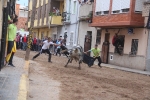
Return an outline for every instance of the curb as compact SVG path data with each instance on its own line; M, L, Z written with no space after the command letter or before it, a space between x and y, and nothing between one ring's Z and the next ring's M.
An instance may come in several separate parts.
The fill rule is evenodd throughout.
M19 89L18 100L27 100L28 96L29 86L29 77L28 79L29 71L29 61L25 61L24 68L23 66L24 71L22 75L21 76L19 87Z

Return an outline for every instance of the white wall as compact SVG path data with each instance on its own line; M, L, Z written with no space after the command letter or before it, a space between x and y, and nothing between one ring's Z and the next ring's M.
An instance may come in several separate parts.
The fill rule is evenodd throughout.
M28 16L28 12L23 10L20 10L19 13L19 17L23 17L27 18Z

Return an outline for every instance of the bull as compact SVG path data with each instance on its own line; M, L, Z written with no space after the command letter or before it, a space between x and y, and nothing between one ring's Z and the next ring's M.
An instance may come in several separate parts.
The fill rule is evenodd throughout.
M83 50L81 46L74 46L72 49L68 50L69 54L68 58L68 62L66 63L65 67L67 67L68 63L72 63L73 58L77 63L78 60L79 63L79 68L78 66L79 71L81 68L80 64L82 63L83 59Z

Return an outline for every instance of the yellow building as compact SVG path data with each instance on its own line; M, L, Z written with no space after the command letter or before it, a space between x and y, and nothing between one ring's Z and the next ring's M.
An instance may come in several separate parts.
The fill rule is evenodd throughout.
M33 37L35 36L40 39L44 38L45 36L50 37L52 37L53 34L52 33L54 28L62 25L62 18L61 14L63 13L64 9L64 1L60 0L62 1L51 0L51 3L50 0L36 0L37 2L35 5L35 0L30 0L29 3L29 13L28 24L28 28L32 27L31 26L31 17L33 13L33 10L37 10L35 12L35 17L33 25ZM33 9L34 8L36 9Z

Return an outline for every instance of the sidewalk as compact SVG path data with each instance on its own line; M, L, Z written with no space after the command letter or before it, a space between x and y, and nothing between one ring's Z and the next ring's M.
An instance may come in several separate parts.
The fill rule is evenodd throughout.
M108 68L116 69L129 72L135 73L139 74L148 75L150 76L150 72L148 71L144 71L133 69L123 67L109 64L105 64L103 63L100 65ZM98 65L96 64L98 64L97 60L94 64Z
M25 63L24 59L16 57L14 57L14 65L17 67L12 67L6 66L3 68L2 69L0 72L0 100L18 100L18 95L19 91L20 81L22 74L24 70L23 67L24 67L24 63Z

